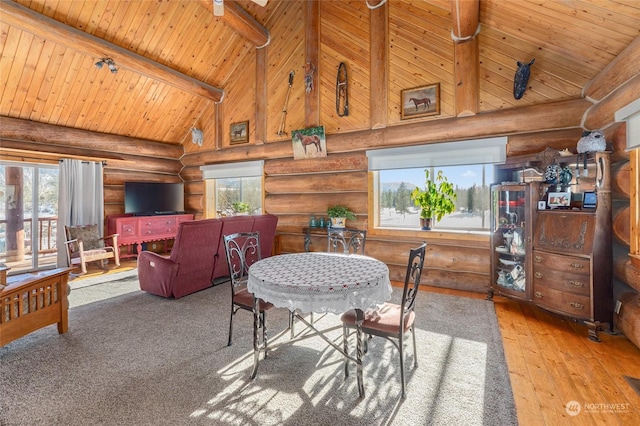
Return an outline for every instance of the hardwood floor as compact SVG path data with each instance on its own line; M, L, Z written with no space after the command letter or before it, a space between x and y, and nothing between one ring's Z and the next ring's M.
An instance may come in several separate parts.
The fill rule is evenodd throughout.
M500 328L520 425L526 426L561 425L640 425L640 393L636 393L624 377L640 379L640 350L624 336L599 332L602 342L598 343L588 340L586 327L531 305L499 296L494 296L494 304ZM119 269L105 271L98 268L91 268L85 278L136 268L136 260L124 260ZM487 295L425 286L424 291L484 299Z
M528 304L499 296L493 296L494 304L500 328L514 396L519 424L524 426L559 425L573 424L580 425L640 425L640 393L635 392L624 376L640 379L640 350L623 335L614 335L603 332L599 333L602 343L591 342L587 337L587 327ZM486 294L473 293L429 287L425 290L469 297L486 298ZM581 409L570 414L567 407L573 400L579 404L570 405Z

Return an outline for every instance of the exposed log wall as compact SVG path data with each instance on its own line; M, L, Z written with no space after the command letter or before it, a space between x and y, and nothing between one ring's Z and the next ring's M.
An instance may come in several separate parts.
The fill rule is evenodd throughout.
M52 161L62 158L75 158L107 161L104 170L104 193L105 215L124 213L124 181L181 182L179 173L183 167L179 159L183 152L181 146L100 133L45 124L5 117L0 117L1 122L0 131L1 146L0 151L3 157L24 155L30 152L45 153ZM198 198L194 210L201 210L200 202Z

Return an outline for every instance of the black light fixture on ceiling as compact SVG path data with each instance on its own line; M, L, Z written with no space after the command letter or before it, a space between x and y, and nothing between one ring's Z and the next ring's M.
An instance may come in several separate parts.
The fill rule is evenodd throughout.
M100 69L106 64L111 72L111 73L115 73L114 74L118 72L118 68L116 68L115 62L110 58L102 58L102 59L95 63L96 67Z

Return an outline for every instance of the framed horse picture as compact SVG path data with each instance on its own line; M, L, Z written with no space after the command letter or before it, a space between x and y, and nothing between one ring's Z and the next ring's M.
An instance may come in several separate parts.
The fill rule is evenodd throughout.
M249 127L249 121L234 123L230 125L230 144L240 144L248 142L249 130L248 125Z
M292 131L293 156L294 160L311 158L326 157L326 143L324 125L316 127Z
M441 114L440 113L440 84L436 83L431 85L416 88L401 90L401 120Z

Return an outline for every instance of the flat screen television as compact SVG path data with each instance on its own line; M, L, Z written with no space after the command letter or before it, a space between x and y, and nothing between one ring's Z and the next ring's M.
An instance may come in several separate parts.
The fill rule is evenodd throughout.
M184 212L184 183L135 182L125 182L124 188L125 208L125 213L137 215L151 215L174 214L180 214Z

